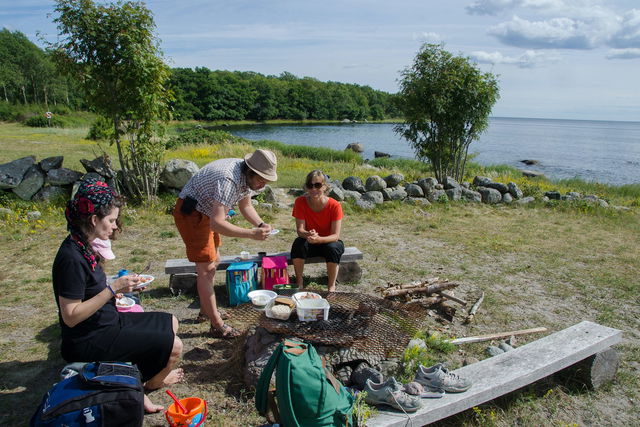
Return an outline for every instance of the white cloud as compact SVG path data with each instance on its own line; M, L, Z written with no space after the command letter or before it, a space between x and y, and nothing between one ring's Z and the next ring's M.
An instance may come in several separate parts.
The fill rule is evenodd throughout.
M640 58L640 48L630 48L626 49L614 49L610 51L607 55L607 59L635 59Z
M503 12L507 12L519 8L524 8L542 10L550 9L551 10L560 9L564 7L564 0L477 0L472 4L465 7L465 8L469 14L484 15L497 15Z
M423 43L439 43L444 39L438 33L430 32L424 32L417 34L413 34L413 39L419 41Z
M591 49L595 47L602 36L601 31L590 23L569 18L555 18L544 21L531 21L514 16L511 21L499 24L490 28L488 32L505 44L518 47L542 49L551 48L574 49Z
M546 52L541 52L532 50L528 50L518 56L506 56L499 52L495 52L475 51L471 53L470 57L479 63L499 64L514 65L520 68L532 68L544 65L553 62L557 62L558 58L554 55Z
M620 28L611 36L610 45L617 48L635 48L640 47L640 9L633 9L626 12L622 17L620 21Z

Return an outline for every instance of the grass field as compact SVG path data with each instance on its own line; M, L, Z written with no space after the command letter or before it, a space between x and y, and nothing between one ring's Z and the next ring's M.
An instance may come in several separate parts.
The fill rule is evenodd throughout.
M437 276L463 283L455 292L458 297L472 301L482 290L487 294L475 322L465 326L458 317L453 323L430 322L427 333L436 331L448 338L544 326L553 332L587 319L623 330L623 343L617 346L622 362L615 381L597 392L569 387L550 378L439 423L443 425L509 426L513 425L596 426L638 425L640 389L640 215L635 201L639 193L622 194L603 186L600 194L630 210L605 209L576 204L534 204L528 207L473 205L452 203L423 208L397 203L366 212L346 204L342 238L348 246L357 246L364 254L362 280L356 284L340 284L337 291L375 293L375 288L389 282L400 283ZM59 329L51 285L51 263L66 232L62 207L23 203L3 195L0 205L13 209L15 213L0 220L0 398L0 425L24 425L64 363L59 354ZM159 201L124 209L125 231L113 245L117 258L108 265L108 273L124 268L136 271L151 261L155 282L143 296L144 309L174 312L181 322L179 334L186 345L182 365L186 372L186 381L171 388L179 396L201 396L209 401L208 425L231 426L259 425L264 421L254 410L252 393L241 383L242 339L230 342L206 338L207 325L192 323L198 311L193 295L172 296L163 269L165 259L184 257L182 242L167 211L174 199L164 196ZM87 129L45 131L0 124L0 163L33 153L38 159L63 153L66 167L80 170L79 160L100 152L95 143L83 140ZM371 170L356 164L336 164L304 158L280 158L278 188L299 187L307 171L317 167L325 169L333 178L371 174ZM225 237L222 253L288 250L295 234L289 209L261 213L282 232L262 244ZM192 159L201 165L217 157L240 156L252 148L246 144L184 147L166 156ZM467 345L443 357L455 369L465 357L484 358L486 343ZM308 269L308 281L324 282L322 267ZM160 414L145 417L145 426L167 425ZM161 390L150 395L153 400L168 406L170 398ZM581 183L531 182L540 189L556 185L577 186ZM26 218L27 210L41 210L42 219L30 223ZM243 330L249 326L232 319L230 323ZM538 336L528 336L518 339L519 346ZM382 177L393 169L375 171ZM223 286L223 277L217 277L217 287ZM286 204L293 199L280 195Z

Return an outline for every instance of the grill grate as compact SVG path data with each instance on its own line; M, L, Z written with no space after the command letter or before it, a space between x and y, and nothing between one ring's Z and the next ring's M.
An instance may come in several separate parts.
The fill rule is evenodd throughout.
M426 310L414 307L411 311L405 310L401 303L395 303L366 294L358 293L332 293L320 292L331 304L328 321L299 322L294 312L288 322L267 318L263 312L248 304L229 309L235 319L251 324L257 324L272 333L300 338L310 343L353 348L383 358L391 357L399 355L416 332L425 326ZM359 308L361 304L366 305L372 315L365 315Z

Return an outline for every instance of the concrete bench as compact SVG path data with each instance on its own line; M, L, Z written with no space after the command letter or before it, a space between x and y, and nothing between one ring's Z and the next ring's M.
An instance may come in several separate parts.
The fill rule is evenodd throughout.
M448 394L438 399L423 399L423 407L413 414L409 415L414 426L422 426L445 418L501 396L565 369L580 362L587 363L587 369L603 371L598 373L590 372L601 380L613 379L619 360L616 351L609 348L621 341L621 331L586 321L512 350L453 371L457 374L470 379L474 383L470 389L462 393ZM377 416L367 422L367 427L384 426L407 426L408 419L405 414L380 409Z
M361 270L356 261L363 259L363 254L357 247L346 247L341 259L338 277L338 282L357 282L361 276ZM195 274L195 263L191 262L186 259L168 259L165 264L165 273L170 275L191 274ZM227 256L222 256L216 270L226 270L231 263L238 262L240 255L231 255ZM291 261L290 252L279 252L277 253L268 253L266 257L281 256L285 256L289 265L291 265ZM306 264L321 263L325 263L325 259L320 257L315 257L306 259ZM256 255L252 255L247 259L242 261L250 261L255 262L260 267L262 263L262 258Z

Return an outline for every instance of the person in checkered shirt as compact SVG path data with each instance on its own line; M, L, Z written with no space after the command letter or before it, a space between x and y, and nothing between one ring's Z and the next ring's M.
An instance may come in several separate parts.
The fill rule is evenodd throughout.
M274 152L259 149L241 159L220 159L206 165L191 178L179 194L173 213L175 223L185 244L188 259L196 264L197 287L201 308L199 320L209 319L211 323L210 335L219 338L234 338L241 333L223 322L229 316L217 307L213 285L219 257L219 248L221 244L221 236L249 238L256 240L264 240L268 237L272 227L261 219L251 203L251 196L270 182L277 181L277 160ZM236 204L244 218L255 227L247 229L234 225L228 221L228 213Z

